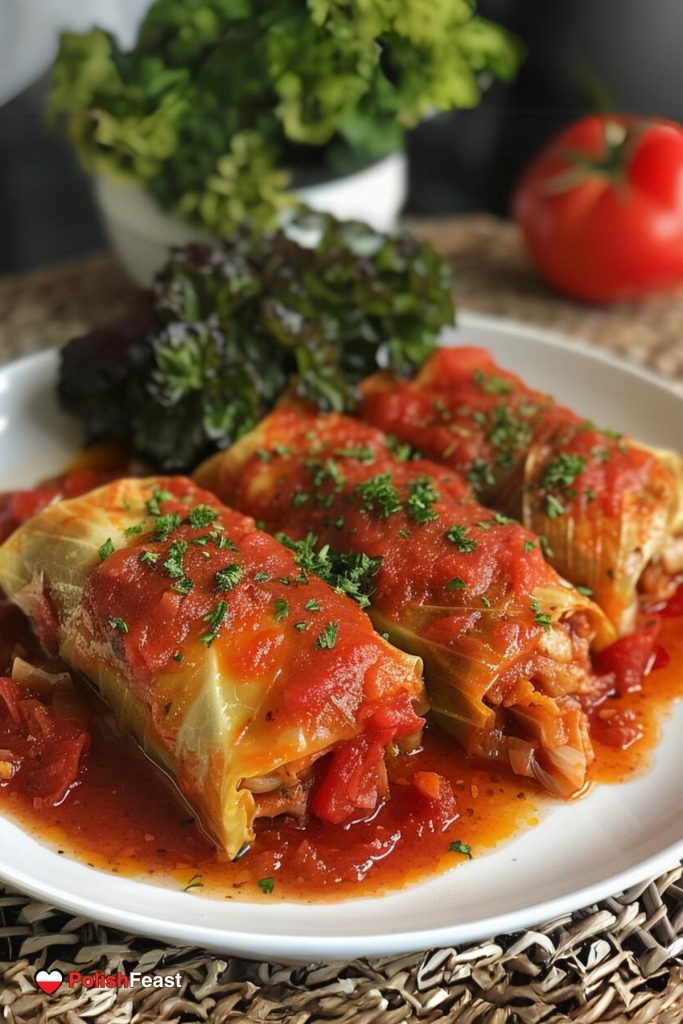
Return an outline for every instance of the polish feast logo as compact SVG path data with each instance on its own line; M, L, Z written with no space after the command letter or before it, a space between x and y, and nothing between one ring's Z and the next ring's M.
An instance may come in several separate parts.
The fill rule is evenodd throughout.
M102 971L97 971L91 974L84 974L78 971L70 971L66 976L56 967L49 971L42 969L36 972L34 978L35 986L49 996L54 995L65 982L69 989L80 987L88 989L150 988L162 989L181 988L182 978L180 972L168 975L146 974L139 972L108 974Z

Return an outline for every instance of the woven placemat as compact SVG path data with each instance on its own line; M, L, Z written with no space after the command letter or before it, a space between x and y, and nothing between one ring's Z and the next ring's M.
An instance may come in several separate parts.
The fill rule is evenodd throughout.
M683 1020L683 869L679 866L620 895L530 931L495 937L484 943L402 957L302 968L216 957L196 948L178 949L78 918L0 887L0 1019L15 1024L98 1022L102 1024L249 1021L255 1024L390 1024L440 1021L467 1024L681 1024ZM496 313L554 328L608 347L683 384L683 292L603 309L578 305L554 295L538 280L525 257L513 226L485 217L414 226L455 263L459 307ZM0 361L64 340L127 311L136 295L110 256L101 253L80 262L0 280ZM35 989L34 972L44 967L106 973L139 971L181 976L180 989L63 989L50 998Z

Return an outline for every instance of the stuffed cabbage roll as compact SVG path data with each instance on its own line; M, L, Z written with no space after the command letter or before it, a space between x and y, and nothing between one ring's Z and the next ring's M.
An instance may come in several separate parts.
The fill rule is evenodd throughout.
M253 520L225 507L185 478L122 479L75 499L51 505L18 529L0 549L0 583L9 597L32 619L42 643L90 680L152 759L168 773L219 847L232 857L254 839L254 819L287 814L304 821L309 811L338 824L367 816L386 794L385 752L415 741L423 722L415 713L425 705L419 659L395 650L379 635L358 605L297 566L293 554L255 526Z
M216 455L197 470L197 481L243 511L263 521L266 528L293 546L300 564L332 573L339 555L353 556L356 585L368 598L373 621L396 645L423 658L429 699L437 721L460 740L470 755L509 764L517 773L538 779L549 790L566 796L582 788L592 753L585 720L577 698L593 687L589 650L607 645L614 633L599 607L565 583L545 560L537 538L516 523L479 505L462 479L428 461L401 461L381 432L345 416L317 414L283 406L227 452Z
M399 381L384 373L365 380L359 416L467 478L483 502L521 520L529 528L546 538L549 559L564 577L592 594L621 633L634 627L640 590L650 600L664 600L676 590L676 577L683 572L683 460L673 453L650 449L613 432L602 430L546 396L527 387L517 376L500 368L484 349L464 348L440 349L425 365L415 381Z

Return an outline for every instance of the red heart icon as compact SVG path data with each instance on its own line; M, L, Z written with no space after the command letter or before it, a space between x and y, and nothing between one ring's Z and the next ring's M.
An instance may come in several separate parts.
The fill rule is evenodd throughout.
M63 982L63 974L57 969L53 969L49 972L43 969L35 973L34 979L36 986L49 995L54 994L59 988Z

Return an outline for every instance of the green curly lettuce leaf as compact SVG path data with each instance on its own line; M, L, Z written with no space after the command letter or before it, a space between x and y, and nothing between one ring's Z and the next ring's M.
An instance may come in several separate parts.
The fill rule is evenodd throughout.
M128 440L139 454L166 471L187 470L214 449L228 446L265 416L289 387L323 409L350 410L356 397L355 385L366 375L385 365L406 376L415 372L433 351L440 328L453 319L449 270L431 248L408 234L386 236L355 222L339 222L328 216L300 213L289 229L263 234L242 229L217 246L192 245L176 249L157 279L148 320L99 330L70 342L62 352L59 389L62 406L81 420L88 441L116 438Z

